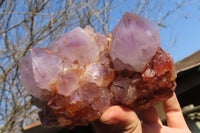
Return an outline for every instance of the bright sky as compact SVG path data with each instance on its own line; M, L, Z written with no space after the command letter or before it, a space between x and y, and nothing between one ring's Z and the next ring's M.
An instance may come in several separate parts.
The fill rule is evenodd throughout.
M198 10L197 6L193 5L190 5L181 10L185 12L185 16L184 13L178 12L173 15L175 16L170 17L167 22L170 24L170 28L161 30L161 35L162 43L165 47L165 39L168 40L166 39L170 40L171 33L172 35L177 37L177 43L173 46L169 48L167 48L167 51L171 53L172 57L174 57L175 62L179 61L184 58L199 50L200 50L200 9Z
M200 50L200 9L197 8L198 4L188 4L171 15L171 16L166 19L166 24L167 28L163 28L160 30L161 38L161 45L163 49L170 53L173 58L174 58L175 62L179 61L197 51ZM117 7L116 10L112 12L111 16L116 19L110 24L116 25L124 12L131 8L125 8L133 4L130 1L130 5L122 5L123 9L120 11ZM174 2L165 2L165 3L161 9L161 12L157 13L162 16L162 13L169 11L167 10L173 9L175 5Z

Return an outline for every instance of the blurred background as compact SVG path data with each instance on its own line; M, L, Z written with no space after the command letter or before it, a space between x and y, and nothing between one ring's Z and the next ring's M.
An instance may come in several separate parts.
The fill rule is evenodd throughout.
M106 0L25 0L0 0L0 132L28 132L29 129L34 127L40 125L38 116L38 109L30 104L30 96L22 84L18 66L19 59L25 55L32 47L43 47L57 37L69 31L78 26L83 28L87 25L92 26L95 30L97 32L104 34L110 33L118 23L124 13L128 11L144 17L158 24L161 36L161 44L163 49L170 53L175 60L178 74L177 81L178 85L176 91L187 120L190 126L195 132L200 131L200 115L199 110L200 100L198 97L200 93L200 24L200 0L170 0L166 1L162 0ZM158 110L162 119L164 120L164 116L162 114L162 105L158 105ZM26 126L34 123L36 124L29 127Z

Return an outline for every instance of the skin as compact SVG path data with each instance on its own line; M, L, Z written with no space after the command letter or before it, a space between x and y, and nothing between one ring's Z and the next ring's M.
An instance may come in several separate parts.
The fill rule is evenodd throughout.
M139 119L138 115L134 111L129 108L122 106L117 105L115 106L110 107L105 113L103 113L99 120L92 123L92 124L94 128L97 133L106 133L104 132L113 133L111 132L118 133L191 133L184 119L179 103L175 94L175 92L172 97L163 102L165 113L167 120L167 124L168 126L163 125L160 120L155 108L153 107L150 108L146 110L139 111L139 113L141 120Z

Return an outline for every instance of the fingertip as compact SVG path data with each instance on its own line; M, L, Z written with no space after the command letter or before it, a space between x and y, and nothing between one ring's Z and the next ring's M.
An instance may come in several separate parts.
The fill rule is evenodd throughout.
M116 105L114 106L113 106L106 110L101 116L99 120L93 122L92 124L96 132L100 133L109 132L117 132L125 130L127 130L127 125L125 125L123 124L127 122L123 122L124 120L122 118L124 114L126 114L124 110L127 110L121 106Z
M101 123L102 123L108 126L114 126L114 130L111 130L116 132L118 131L123 132L121 131L127 132L131 132L135 131L139 133L140 131L141 133L141 123L139 118L135 112L131 109L127 107L119 105L118 105L110 107L105 113L104 112L100 118Z
M146 123L160 123L161 125L161 121L156 110L154 106L153 106L149 108L144 110L141 110L139 113L143 122Z
M170 98L164 101L163 104L167 120L167 123L169 127L176 128L187 128L187 125L185 121L184 117L182 113L181 108L179 104L178 100L175 93L172 94L174 95Z
M115 106L110 107L105 113L104 112L100 118L100 120L102 123L109 124L113 125L122 123L126 125L130 124L131 123L135 120L137 119L138 120L140 119L138 118L136 113L132 110L129 108L123 106L117 105Z
M118 113L119 115L121 110L119 106L114 106L110 107L107 111L106 109L106 113L105 111L100 118L100 121L105 124L114 125L119 123L118 118L117 120Z

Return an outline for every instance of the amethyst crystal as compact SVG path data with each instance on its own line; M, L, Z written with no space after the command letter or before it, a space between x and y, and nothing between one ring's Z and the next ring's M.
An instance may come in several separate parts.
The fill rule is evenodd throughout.
M160 47L160 37L158 28L155 23L151 22L144 18L143 18L131 13L126 13L116 27L113 33L113 38L110 44L110 50L109 50L115 70L120 71L126 69L130 71L142 72L145 68L145 66L149 63L156 52L158 47Z
M114 32L108 37L102 35L94 32L92 28L87 25L84 30L79 27L65 34L51 43L47 48L34 48L24 57L20 61L20 69L24 85L32 95L34 104L43 110L39 114L43 125L48 127L57 126L67 126L70 128L81 125L86 125L90 122L98 119L103 112L111 106L117 104L122 104L136 110L148 108L156 103L160 102L171 96L176 85L175 83L176 73L173 60L168 53L164 52L160 47L160 37L157 25L156 24L134 14L130 13L125 13L119 24L115 28Z

